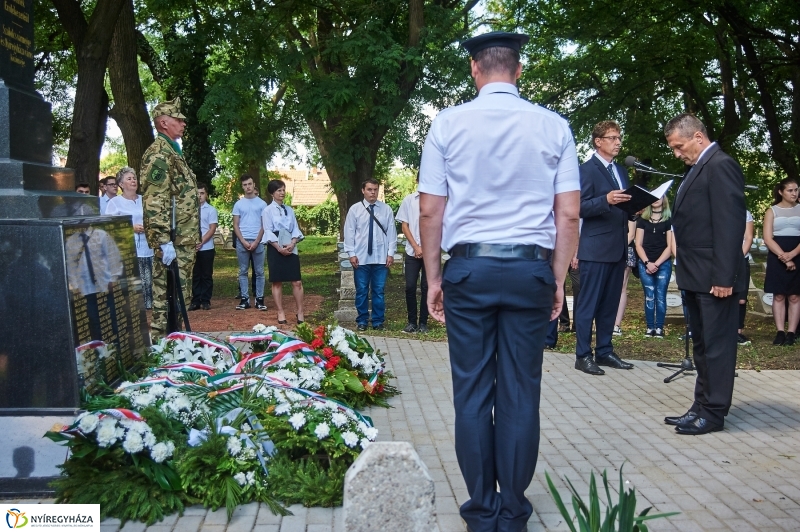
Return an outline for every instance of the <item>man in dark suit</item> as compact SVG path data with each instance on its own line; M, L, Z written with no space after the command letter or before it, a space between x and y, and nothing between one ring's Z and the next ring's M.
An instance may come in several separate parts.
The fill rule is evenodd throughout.
M628 214L615 205L630 200L631 196L623 192L629 185L624 167L612 162L620 150L622 138L620 126L615 121L604 121L597 124L592 131L592 142L596 150L590 159L580 166L581 196L580 214L582 222L577 258L580 272L580 295L575 306L573 324L577 338L575 368L592 375L602 375L606 372L598 366L605 366L617 369L631 369L633 365L621 360L613 350L612 340L613 330L621 293L627 254ZM595 359L592 355L591 339L593 321L596 329Z
M738 299L733 295L746 289L748 285L745 260L741 250L741 241L745 228L744 176L738 163L722 151L716 143L709 140L705 127L695 116L682 114L669 121L664 130L667 142L673 153L690 167L678 190L673 210L673 223L678 255L676 277L680 289L685 292L693 344L693 354L697 375L693 405L684 415L664 418L667 424L676 426L676 431L681 434L698 435L721 430L732 401L737 347Z

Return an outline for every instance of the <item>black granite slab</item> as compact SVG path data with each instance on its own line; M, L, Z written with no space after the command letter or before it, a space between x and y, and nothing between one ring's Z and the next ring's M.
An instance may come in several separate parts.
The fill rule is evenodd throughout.
M0 320L0 415L23 415L27 412L61 412L79 406L80 388L94 393L101 382L113 384L120 380L119 367L134 368L149 346L149 334L130 216L107 217L97 216L54 219L0 219L0 315L13 318Z

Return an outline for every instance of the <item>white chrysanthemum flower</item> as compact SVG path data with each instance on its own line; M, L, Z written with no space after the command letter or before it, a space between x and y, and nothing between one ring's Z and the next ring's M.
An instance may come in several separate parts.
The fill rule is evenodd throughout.
M247 423L243 423L241 426L241 430L247 432L252 430L251 426Z
M313 401L312 406L313 408L318 411L322 411L327 410L325 405L326 404L318 401Z
M331 416L332 421L335 426L339 428L348 423L348 417L340 412L334 412Z
M174 449L174 444L172 444L172 451L167 443L159 442L152 447L151 454L151 458L157 463L161 463L168 458L172 456L172 453ZM171 444L173 442L167 442Z
M252 448L248 447L243 449L239 455L239 459L246 461L255 459L256 457L256 451Z
M80 419L78 427L84 434L87 434L93 432L97 426L99 422L99 418L97 415L90 413L83 415Z
M149 393L139 393L131 396L131 401L134 407L139 408L143 408L151 405L155 402L156 398Z
M318 439L323 439L330 434L330 428L327 423L321 423L315 428L314 432Z
M97 429L97 442L100 447L107 447L115 443L118 438L116 422L113 418L105 418L100 420ZM122 429L123 433L124 435L124 429Z
M251 471L246 473L246 481L247 485L253 485L255 481L255 472Z
M192 408L192 404L191 400L187 397L182 395L175 398L170 404L171 407L174 411L189 410Z
M296 429L294 430L298 430L306 423L306 419L304 414L300 412L293 414L289 419L289 423Z
M364 438L360 440L360 445L362 449L366 449L368 445L372 444L371 443L368 439Z
M378 429L377 429L373 427L370 427L363 431L365 436L371 441L375 440L378 434Z
M363 434L369 427L365 422L361 421L359 421L357 425L359 431Z
M229 437L227 443L227 448L232 456L237 456L241 452L242 448L242 444L240 439L236 437Z
M158 397L162 395L166 392L167 388L164 386L160 384L155 384L150 387L150 391L149 393L154 396Z
M306 397L299 393L292 390L285 390L284 393L285 397L288 401L295 402L301 401L305 399L305 398Z
M283 402L285 403L281 403L276 406L274 411L276 415L281 415L287 413L291 410L291 406L289 403Z
M142 436L137 432L133 431L129 431L127 434L122 446L125 451L131 454L137 453L141 451L144 446Z
M344 442L347 446L352 448L358 444L359 440L358 436L354 433L350 431L342 432L342 437Z
M252 328L253 332L260 333L264 332L267 328L264 324L260 323L258 323Z
M143 442L145 446L152 449L156 443L156 438L154 434L150 431L148 431L142 435Z
M233 476L234 480L241 486L245 486L247 482L247 480L246 476L244 472L239 472Z
M125 428L121 426L116 426L115 431L115 436L117 439L121 439L125 436L126 432Z
M175 445L174 442L170 441L167 441L166 444L168 448L168 450L171 456L173 454L175 449Z

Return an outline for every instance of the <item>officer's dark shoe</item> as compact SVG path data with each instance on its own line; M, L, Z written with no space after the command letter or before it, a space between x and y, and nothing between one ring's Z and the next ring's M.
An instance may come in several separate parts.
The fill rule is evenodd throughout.
M196 303L193 303L189 306L188 311L193 311L198 310L201 308L200 304Z
M718 424L701 417L697 417L693 422L685 425L678 425L675 430L678 434L689 435L700 435L723 430L723 424Z
M409 323L403 330L403 332L408 333L413 333L417 331L417 329L413 324Z
M575 364L575 368L589 374L594 375L604 375L605 373L595 362L592 356L586 356L577 358Z
M602 358L597 358L595 363L599 366L605 366L610 367L616 369L623 369L628 370L633 368L635 366L633 364L625 362L620 359L616 353L612 352L612 353Z
M385 329L384 324L380 324L376 325L374 325L373 324L372 329L375 330L381 331Z
M359 324L361 323L357 324L357 330L360 331L366 331L367 329L367 325L365 324Z
M237 310L242 310L249 309L250 307L249 298L241 298L240 303L234 308Z
M210 310L211 308L211 307L210 303L203 303L202 305L202 309L205 310Z
M266 311L267 307L264 303L264 299L263 297L261 298L256 298L256 302L255 305L256 309L260 310L261 311Z
M429 331L426 325L427 324L419 324L421 325L417 328L417 332L420 334L427 334Z
M696 420L699 415L695 412L691 411L687 411L686 413L680 416L669 416L664 418L665 424L669 425L678 426L690 424Z

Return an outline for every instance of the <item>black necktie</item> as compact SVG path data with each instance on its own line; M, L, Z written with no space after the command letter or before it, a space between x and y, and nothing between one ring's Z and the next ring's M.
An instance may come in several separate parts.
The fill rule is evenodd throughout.
M282 209L283 213L284 216L285 214L286 216L287 212L285 205L281 204L280 207Z
M97 283L94 272L92 261L90 256L90 252L88 247L88 243L90 238L85 232L80 233L84 246L84 252L86 259L88 272L92 283L96 285Z
M615 175L613 171L613 166L610 162L607 167L607 170L612 178L613 182L617 184L617 180Z
M374 214L374 204L370 204L368 208L370 215L369 227L368 240L368 255L371 255L373 251L373 236Z

